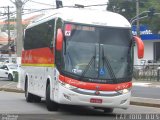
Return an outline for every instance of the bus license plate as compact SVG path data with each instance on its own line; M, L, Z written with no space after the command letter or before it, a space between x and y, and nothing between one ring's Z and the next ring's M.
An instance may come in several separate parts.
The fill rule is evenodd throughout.
M90 101L90 103L102 103L102 99L91 98Z

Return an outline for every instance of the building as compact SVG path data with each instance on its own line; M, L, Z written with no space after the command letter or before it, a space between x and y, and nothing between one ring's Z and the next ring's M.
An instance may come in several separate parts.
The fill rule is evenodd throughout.
M144 43L145 48L144 51L144 56L143 61L144 59L147 63L148 61L151 62L159 62L160 64L160 34L155 34L151 32L153 31L149 30L150 29L146 26L148 25L141 25L140 28L140 36ZM141 60L139 60L136 54L134 56L134 63L135 65L139 65L141 62ZM132 30L133 35L136 35L136 26L134 26L133 25ZM134 51L135 53L137 52L136 48L135 46Z
M0 30L0 45L7 45L8 43L8 34L5 32L1 32Z

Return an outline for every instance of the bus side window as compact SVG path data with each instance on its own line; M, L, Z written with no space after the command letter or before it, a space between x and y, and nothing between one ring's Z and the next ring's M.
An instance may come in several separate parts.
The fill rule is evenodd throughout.
M50 48L53 48L53 39L51 39L50 46Z
M54 28L55 24L55 20L54 19L46 23L46 33L45 34L47 42L47 46L52 49L53 47L53 41L54 31L55 33Z

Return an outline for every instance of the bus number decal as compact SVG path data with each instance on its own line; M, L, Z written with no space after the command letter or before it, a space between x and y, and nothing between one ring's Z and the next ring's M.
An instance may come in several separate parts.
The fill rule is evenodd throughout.
M66 24L65 29L65 36L71 36L72 25L70 24Z

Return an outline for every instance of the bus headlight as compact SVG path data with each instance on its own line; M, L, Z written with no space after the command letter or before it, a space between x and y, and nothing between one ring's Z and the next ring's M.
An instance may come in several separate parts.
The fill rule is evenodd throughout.
M71 85L61 81L59 81L60 85L61 85L66 88L69 89L76 89L77 87Z
M122 94L126 94L126 93L130 92L131 88L127 88L129 89L125 89L117 91L118 92Z
M69 84L65 84L64 87L66 87L68 89L75 89L78 88Z

